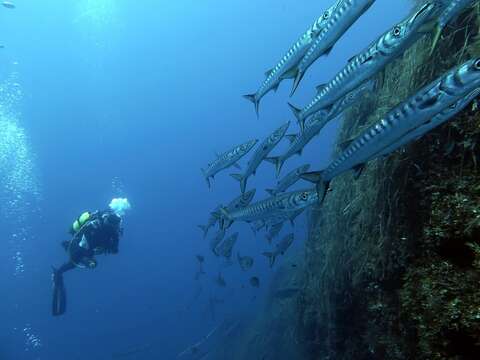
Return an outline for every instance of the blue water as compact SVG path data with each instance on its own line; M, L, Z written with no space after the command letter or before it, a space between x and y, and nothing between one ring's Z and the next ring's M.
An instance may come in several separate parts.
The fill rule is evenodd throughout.
M0 256L0 320L0 360L61 359L111 359L113 354L149 347L131 359L172 359L227 317L240 318L257 313L272 274L260 252L269 249L263 234L255 237L246 225L234 225L240 236L235 252L256 257L253 270L243 274L236 264L226 268L211 252L196 225L205 223L212 209L239 194L239 184L228 176L228 170L218 175L210 191L199 171L219 152L252 138L262 139L287 120L293 121L289 133L298 131L287 104L290 82L283 83L276 94L270 93L262 100L258 121L251 104L240 97L257 89L266 70L274 65L292 43L333 0L258 1L166 0L71 0L15 1L16 9L0 8L0 68L0 124L11 137L0 138L0 237L3 246ZM106 208L112 198L118 196L128 197L133 207L125 219L125 233L117 256L99 257L99 267L93 271L78 270L65 274L69 307L64 317L51 317L51 265L59 265L67 259L59 243L68 239L67 228L82 211ZM315 86L330 79L345 61L406 15L410 7L409 1L379 0L345 35L327 58L320 59L309 71L291 102L304 106L314 94ZM329 162L338 121L329 124L302 154L288 162L284 171L308 162L317 170ZM256 200L266 197L264 190L276 182L272 165L264 163L248 185L257 189ZM296 236L293 252L301 251L306 235L306 218L303 214L293 230ZM195 282L196 254L205 254L207 275ZM210 295L223 299L213 319L207 306ZM221 289L213 282L220 268L227 282L227 289ZM261 280L260 289L251 289L247 279L256 274ZM201 282L203 291L197 299L193 298ZM274 152L281 153L286 147L285 140ZM2 163L2 150L9 158ZM289 224L281 234L292 231Z

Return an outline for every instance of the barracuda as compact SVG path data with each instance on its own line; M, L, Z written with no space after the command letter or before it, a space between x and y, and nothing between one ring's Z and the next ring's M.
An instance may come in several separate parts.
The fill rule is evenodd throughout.
M206 170L201 169L202 173L205 178L209 188L211 186L210 182L210 178L214 178L217 173L233 165L239 166L235 164L250 151L255 145L259 140L255 139L234 147L222 154L218 155L217 159L208 165Z
M312 117L305 128L303 128L301 133L294 135L287 135L287 137L290 141L291 145L285 154L281 156L268 158L266 160L274 164L276 168L276 174L278 178L285 161L296 154L301 155L304 148L314 137L318 135L325 125L353 105L367 93L373 90L375 82L371 81L368 81L352 91L334 104L329 111L320 111Z
M221 208L220 221L222 229L230 227L233 222L237 221L254 222L260 220L264 220L278 215L287 214L291 214L312 204L318 200L317 193L314 189L307 189L309 190L304 190L285 193L263 200L232 212L228 212L226 208Z
M260 100L271 90L277 91L279 85L283 79L282 76L297 65L301 60L310 47L312 43L321 31L338 5L343 0L338 0L321 15L293 45L277 64L275 67L265 73L266 78L255 94L245 95L243 96L254 104L257 117L259 116L259 106Z
M249 162L246 170L244 174L230 174L233 178L240 182L240 188L242 193L244 193L246 189L247 180L251 175L255 175L257 169L262 162L275 147L283 138L291 122L287 122L287 123L277 129L271 134L258 146Z
M379 73L388 64L405 52L408 48L420 38L433 29L434 25L432 19L436 12L438 6L433 1L429 1L422 6L406 19L381 36L378 40L374 42L364 51L350 59L347 65L328 83L319 87L318 93L309 104L302 109L299 109L289 104L299 123L302 124L310 116L323 109L327 109L339 99L368 79Z
M277 182L277 187L274 189L266 189L267 192L272 196L274 196L279 193L283 192L300 180L300 175L308 171L311 165L307 164L299 167L293 170L286 175L281 180Z
M437 44L443 30L447 24L458 16L469 7L470 7L479 0L437 0L445 7L438 19L435 31L433 38L431 51L430 55L432 54Z
M286 78L294 78L294 83L292 88L291 95L294 93L308 68L322 55L328 55L331 50L336 43L361 15L365 13L376 0L342 0L334 10L330 18L326 23L321 31L298 65L283 76Z
M353 168L359 175L367 162L381 156L386 156L400 147L419 138L429 131L449 120L480 94L480 58L466 62L462 65L451 70L419 91L414 95L393 109L386 115L358 136L324 171L302 174L303 179L316 183L318 195L320 202L324 198L330 182L333 178Z

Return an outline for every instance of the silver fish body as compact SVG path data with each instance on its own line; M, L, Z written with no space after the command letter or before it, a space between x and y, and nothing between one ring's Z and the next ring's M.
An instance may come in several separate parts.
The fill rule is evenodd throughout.
M265 159L268 155L283 138L291 122L287 122L272 133L257 147L248 163L246 170L243 174L230 174L233 178L240 182L240 187L242 195L245 191L248 178L252 175L255 175L258 167Z
M290 187L300 180L300 175L308 171L310 167L310 164L305 164L291 171L280 180L278 181L275 189L265 189L271 196L273 196L279 193L284 192Z
M394 60L402 54L414 43L425 34L437 10L437 6L434 2L430 1L422 6L410 16L374 41L368 48L352 58L344 68L329 82L323 86L309 104L300 110L290 105L299 123L303 123L308 117L323 109L327 109L342 97L365 81L371 78L385 68L385 66Z
M427 132L447 121L462 109L480 93L480 58L470 60L446 73L397 106L361 134L322 172L304 174L302 178L316 183L320 201L324 197L329 182L338 175L351 169L360 170L367 162L380 156L386 156L397 149L422 136Z
M328 54L336 43L355 22L368 10L375 0L342 0L335 9L329 19L296 68L294 73L290 75L295 78L292 90L292 94L294 93L305 73L310 66L320 57Z
M252 204L248 206L229 213L226 209L221 209L221 220L222 228L228 228L233 222L237 221L254 222L260 220L264 220L276 215L289 214L293 212L304 208L314 203L318 200L316 191L312 189L308 189L280 194Z
M267 257L269 260L270 267L273 267L274 264L277 256L282 255L286 254L285 253L292 244L294 240L294 234L292 233L283 238L276 246L274 251L272 252L264 252L263 255Z
M233 211L237 209L242 208L249 205L253 199L257 190L253 189L242 194L236 198L231 201L227 206L227 211ZM214 210L214 213L218 213L219 209L220 211L220 206ZM218 220L218 215L217 217L213 215L211 216Z
M226 239L218 246L216 250L219 255L227 259L228 260L231 258L233 250L238 238L238 232L232 235Z
M287 136L291 143L289 148L283 156L268 158L266 160L274 164L276 168L276 173L278 178L285 161L296 154L301 155L304 148L313 138L319 134L326 124L335 118L357 102L367 93L373 90L375 83L372 81L367 81L351 91L335 102L335 104L328 110L322 110L318 112L306 122L305 126L303 122L299 124L303 131L298 134Z
M214 178L217 173L235 164L243 157L254 147L258 140L254 139L241 144L234 147L220 155L213 162L208 165L206 169L201 169L209 187L210 187L210 178Z
M296 67L308 50L315 39L320 33L338 5L342 0L338 0L325 11L321 15L302 35L291 47L278 63L271 69L265 73L266 78L265 79L256 93L243 96L254 104L256 113L258 118L259 112L259 104L261 100L268 92L272 90L276 91L284 76L287 72Z

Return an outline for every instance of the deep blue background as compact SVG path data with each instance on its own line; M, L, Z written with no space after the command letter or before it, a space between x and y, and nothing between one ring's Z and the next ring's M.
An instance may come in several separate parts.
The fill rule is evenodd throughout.
M264 72L275 64L294 41L333 0L258 1L182 0L106 1L66 0L18 1L16 10L0 7L0 42L6 46L0 52L0 75L5 79L11 71L17 71L25 96L19 105L22 115L18 120L25 129L34 158L41 195L36 204L41 211L29 215L29 236L22 248L26 272L14 276L13 248L5 243L0 255L0 359L109 359L113 353L151 344L156 358L173 359L177 353L209 331L214 326L206 310L208 296L212 294L225 299L221 312L226 315L248 309L254 312L262 296L252 302L253 290L240 288L254 274L262 279L261 293L267 287L269 270L259 253L269 249L263 235L254 236L246 225L235 226L241 235L236 250L256 257L255 268L247 274L239 273L237 264L223 271L229 287L222 292L212 281L220 267L220 262L209 254L208 243L195 225L205 223L212 208L238 195L239 187L226 171L218 175L210 192L201 176L200 168L213 159L214 151L221 151L252 138L262 139L287 120L293 120L289 133L298 131L287 105L290 82L285 82L276 94L270 93L262 100L260 121L256 119L252 105L241 98L242 94L251 93L260 85ZM65 276L70 301L67 314L59 319L50 315L51 287L49 266L61 264L66 258L58 243L67 237L66 229L81 211L106 207L111 197L127 195L133 207L125 221L126 228L119 255L102 258L96 271L75 271ZM408 1L377 0L376 4L344 36L329 57L320 59L307 74L292 102L303 106L314 94L314 87L330 79L351 57L406 14L410 6ZM337 125L334 121L308 147L302 157L289 160L284 171L307 162L319 169L328 163ZM194 280L196 253L207 255L207 275L203 280L203 293L190 310L185 309L198 285ZM257 188L256 200L265 197L264 188L271 187L275 180L272 164L263 164L248 186ZM2 219L0 223L0 238L8 239L19 224ZM37 349L26 343L23 330L27 325L43 344ZM305 216L295 228L297 250L305 239ZM120 182L125 190L118 192L112 181ZM279 153L286 147L285 140L275 152Z

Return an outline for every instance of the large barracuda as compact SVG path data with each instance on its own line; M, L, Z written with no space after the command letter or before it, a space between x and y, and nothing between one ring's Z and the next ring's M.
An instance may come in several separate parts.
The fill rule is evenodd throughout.
M209 187L210 187L210 178L214 178L217 173L233 165L234 165L252 149L259 140L255 139L236 146L225 152L217 157L212 163L208 164L207 169L201 169L202 173L206 180Z
M278 178L285 161L296 154L301 155L304 148L316 135L318 135L325 125L353 105L367 93L373 90L375 82L371 81L368 81L352 91L334 104L329 111L323 110L314 115L303 130L303 131L298 134L287 136L291 144L286 153L281 156L268 158L266 160L274 164L276 168L276 173Z
M437 0L444 8L441 14L438 18L432 44L431 54L435 48L438 41L443 30L447 24L458 16L469 7L470 7L479 0Z
M277 91L279 85L283 79L282 76L297 65L301 60L325 25L338 5L343 0L337 0L334 4L323 13L292 46L288 51L276 65L265 73L266 78L255 94L245 95L243 96L254 104L257 117L259 116L259 106L260 100L271 90Z
M221 208L219 216L222 229L229 228L234 221L256 222L255 221L268 219L277 216L288 215L287 218L293 213L302 209L318 201L317 192L313 189L308 189L280 194L252 204L244 208L229 213L225 208Z
M318 93L310 103L302 109L298 109L290 104L291 107L300 124L304 123L305 119L322 109L326 109L336 102L336 101L368 79L379 73L388 64L405 52L411 45L428 32L432 30L434 23L432 19L436 13L438 5L431 0L422 6L406 19L381 36L378 40L372 43L368 48L352 58L344 68L328 83L318 88Z
M324 198L329 184L332 179L342 173L352 169L359 174L367 162L381 156L386 156L397 149L419 138L429 131L446 122L461 110L480 94L480 58L467 61L467 62L451 70L419 91L414 95L396 107L361 134L323 171L303 174L302 178L316 183L320 202Z
M342 0L336 7L331 16L313 43L297 66L284 75L285 78L294 78L294 82L291 94L294 93L308 68L320 57L329 53L337 42L361 15L365 13L376 0Z
M281 140L284 136L291 122L286 123L277 129L271 134L258 146L249 162L248 163L247 168L244 174L230 174L233 178L240 182L241 193L244 193L246 188L246 184L249 176L255 175L258 167L262 162Z
M278 181L275 189L265 189L272 197L277 194L283 192L300 180L300 175L301 175L309 170L310 166L309 164L305 164L291 171L280 180Z

